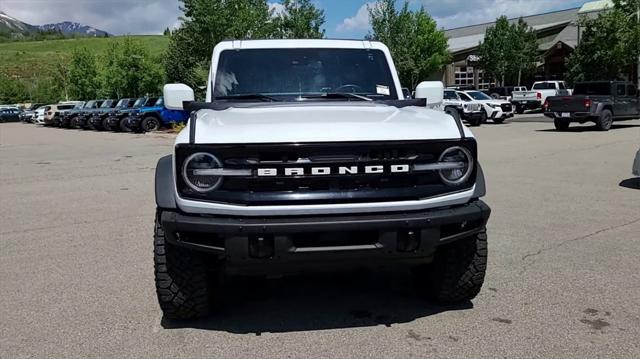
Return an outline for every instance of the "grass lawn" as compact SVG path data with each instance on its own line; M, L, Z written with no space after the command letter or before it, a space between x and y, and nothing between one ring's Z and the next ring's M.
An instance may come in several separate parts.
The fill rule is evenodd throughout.
M108 38L80 38L60 40L13 42L0 43L0 71L12 77L33 78L50 72L61 59L68 58L74 49L84 47L98 55L107 50L111 42L118 41L122 37L112 37ZM165 51L169 41L168 37L162 36L130 36L143 43L149 50L152 55L159 56Z

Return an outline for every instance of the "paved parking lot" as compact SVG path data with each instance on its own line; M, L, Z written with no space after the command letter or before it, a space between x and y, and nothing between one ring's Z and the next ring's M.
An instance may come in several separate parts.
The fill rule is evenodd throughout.
M152 263L153 177L156 159L171 152L172 136L164 134L137 135L43 128L15 123L0 126L0 358L40 357L323 357L570 358L640 358L640 192L630 173L634 154L640 145L640 121L622 122L608 132L596 132L585 126L566 133L553 132L553 124L532 115L531 122L514 121L503 125L486 125L473 130L479 139L480 156L488 182L487 199L494 211L489 224L490 255L487 280L480 296L469 305L449 309L430 305L417 298L407 273L393 270L311 275L264 280L245 280L228 283L220 290L219 312L209 319L192 323L163 322L155 298Z

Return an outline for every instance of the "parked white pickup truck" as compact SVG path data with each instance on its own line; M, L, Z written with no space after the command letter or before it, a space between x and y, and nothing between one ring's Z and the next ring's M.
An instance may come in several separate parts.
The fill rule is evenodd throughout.
M565 96L570 95L570 91L567 88L564 81L541 81L539 82L535 82L531 91L514 91L512 94L511 103L515 106L517 114L521 114L528 109L540 109L544 103L547 97L554 96Z

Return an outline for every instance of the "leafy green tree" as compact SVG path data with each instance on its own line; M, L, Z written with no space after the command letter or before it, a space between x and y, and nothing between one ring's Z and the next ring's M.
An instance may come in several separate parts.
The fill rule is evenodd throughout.
M513 56L513 43L512 28L506 16L501 16L496 21L495 25L487 28L485 35L484 41L480 44L478 52L480 58L479 67L483 69L486 76L495 79L503 86L509 70L512 66Z
M67 102L70 98L71 78L71 74L69 64L66 59L60 59L60 61L56 62L53 72L53 78L56 83L58 88L62 91L62 96Z
M102 85L101 95L111 97L136 97L143 96L147 94L155 94L160 92L160 87L164 81L161 68L158 64L159 59L152 59L148 51L140 42L126 36L123 41L114 41L104 57L100 77Z
M425 80L435 72L441 69L449 61L450 57L446 38L443 31L437 29L437 24L422 7L417 11L409 11L409 3L405 1L404 5L398 11L393 0L381 0L368 7L372 33L368 35L369 39L380 41L388 46L393 57L402 85L414 88L421 81Z
M325 17L324 10L318 8L309 0L284 0L282 3L284 10L279 14L273 14L274 18L274 25L276 29L276 36L280 38L292 38L297 39L306 38L315 39L324 37L325 33L324 29L321 29L325 22Z
M206 83L206 77L202 76L209 64L213 48L218 42L227 39L273 38L275 31L274 22L272 17L273 11L270 10L266 0L181 0L183 4L181 9L184 13L181 28L173 32L164 62L165 72L169 82L183 82L193 87L197 87Z
M71 59L68 70L69 72L69 91L70 97L79 100L85 100L97 98L96 97L99 86L98 79L98 73L95 55L86 48L82 48L80 49L75 49L72 53Z
M28 90L27 89L22 82L12 78L0 72L0 104L12 104L21 102L29 98Z
M490 78L494 79L499 84L504 85L508 82L515 82L520 86L523 75L530 74L535 71L537 62L539 58L538 51L537 37L532 28L521 18L516 23L510 23L506 16L501 16L496 21L495 25L490 27L486 31L484 41L480 43L478 53L480 58L479 67L484 70L485 74Z
M596 18L583 17L580 21L580 26L583 30L579 44L567 62L568 72L568 78L570 82L594 80L605 80L616 79L632 73L640 53L638 40L640 31L631 8L627 8L627 2L621 3L619 1L620 6L603 12Z
M538 54L537 36L531 27L521 18L517 22L511 25L511 33L512 57L509 62L508 73L511 78L517 78L516 84L520 87L523 75L531 74L535 71L537 63L540 57Z

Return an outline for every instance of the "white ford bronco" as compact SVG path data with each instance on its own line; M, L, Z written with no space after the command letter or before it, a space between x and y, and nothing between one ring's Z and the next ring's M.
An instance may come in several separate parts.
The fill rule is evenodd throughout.
M193 90L179 83L164 86L166 108L192 112L187 127L177 136L173 154L160 159L156 168L155 189L157 207L154 238L155 280L159 304L166 318L184 319L200 317L209 313L211 296L220 295L214 283L221 273L262 275L366 265L405 266L412 269L420 293L445 304L471 300L479 293L484 280L487 258L486 224L491 210L480 198L486 191L473 134L458 120L433 107L442 104L443 84L423 83L416 88L416 99L406 100L388 48L380 42L336 40L257 40L221 42L214 49L205 102L195 102Z

